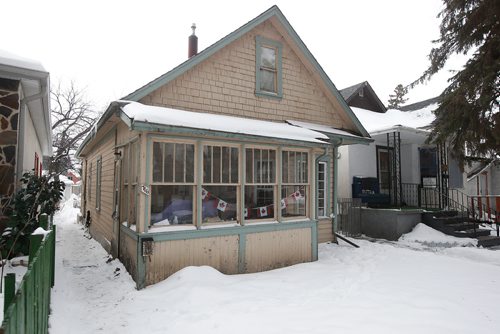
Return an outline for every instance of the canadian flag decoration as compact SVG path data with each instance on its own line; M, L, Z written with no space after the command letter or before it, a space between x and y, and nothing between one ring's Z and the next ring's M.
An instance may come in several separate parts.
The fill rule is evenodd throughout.
M285 199L281 199L281 209L285 209L287 206L286 200Z
M208 195L208 191L202 188L202 192L201 195L203 201Z
M248 216L248 209L246 208L244 208L244 217L247 218Z
M265 217L269 214L268 213L267 207L261 207L257 210L259 210L259 213L261 217Z
M223 212L226 210L228 203L220 199L219 198L218 206L217 204L217 209Z

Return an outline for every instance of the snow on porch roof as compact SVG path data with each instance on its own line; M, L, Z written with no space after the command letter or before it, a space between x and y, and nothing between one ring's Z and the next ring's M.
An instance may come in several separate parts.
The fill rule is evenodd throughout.
M306 122L301 121L287 120L286 122L293 125L319 132L324 133L327 135L331 135L335 137L342 138L350 140L357 142L365 142L367 143L372 141L371 139L353 134L349 132L344 130L338 129L324 125Z
M125 104L121 108L125 115L133 121L133 123L139 122L195 129L218 131L229 133L258 136L264 137L325 144L329 141L328 136L319 132L285 123L267 121L238 117L207 113L187 111L169 108L144 105L138 102L124 101L117 101L121 104Z

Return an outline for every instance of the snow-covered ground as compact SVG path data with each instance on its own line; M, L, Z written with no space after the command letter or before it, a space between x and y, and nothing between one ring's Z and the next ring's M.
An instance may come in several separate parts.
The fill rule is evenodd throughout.
M324 244L320 246L319 261L261 273L227 276L209 267L187 267L160 283L140 291L135 290L135 284L118 260L108 261L108 256L97 242L85 238L83 228L75 223L77 210L68 205L55 217L58 227L56 269L56 282L52 294L51 334L70 333L301 333L498 333L500 328L500 252L472 247L452 247L447 235L445 243L435 232L421 227L398 242L374 242L355 240L361 247L357 249L347 245ZM425 238L432 238L432 243L421 243Z

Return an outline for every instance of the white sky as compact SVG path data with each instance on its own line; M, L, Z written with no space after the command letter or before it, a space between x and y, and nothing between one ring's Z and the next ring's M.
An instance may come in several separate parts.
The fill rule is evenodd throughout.
M278 0L220 1L88 0L84 1L64 0L18 0L4 2L1 6L3 31L0 44L0 49L40 61L51 74L52 82L73 80L78 86L86 89L86 95L99 108L126 95L181 63L187 58L187 44L191 23L196 22L200 51L249 21L276 3L339 90L367 79L384 104L398 83L406 84L417 78L428 66L427 56L432 46L431 40L439 38L439 21L436 17L442 6L441 0L375 0L283 1ZM437 96L446 86L448 71L443 71L428 84L415 89L408 94L410 103ZM454 57L451 69L459 69L464 57Z

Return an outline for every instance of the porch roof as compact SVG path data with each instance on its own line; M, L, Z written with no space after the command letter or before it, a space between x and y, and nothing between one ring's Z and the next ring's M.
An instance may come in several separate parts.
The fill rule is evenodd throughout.
M319 124L300 121L286 120L287 123L296 126L320 132L328 136L331 140L339 142L344 145L355 144L368 144L373 141L373 139L356 135L344 130L331 127L324 125Z
M135 128L146 129L145 128L158 129L157 125L190 129L206 130L227 133L280 139L325 144L329 142L329 137L320 132L283 122L275 122L239 117L216 114L188 111L170 108L145 105L137 102L127 101L118 101L120 108L123 113L130 121L130 127Z
M371 133L373 139L378 143L386 141L387 134L391 133L396 132L400 134L401 142L404 144L424 144L429 134L429 130L420 129L404 126L398 125L375 131Z

